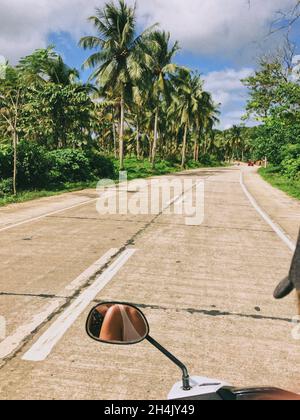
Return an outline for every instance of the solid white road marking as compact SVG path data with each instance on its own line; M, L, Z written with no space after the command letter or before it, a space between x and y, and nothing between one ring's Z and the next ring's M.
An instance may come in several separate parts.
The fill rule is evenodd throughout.
M0 229L0 232L6 231L22 225L40 220L47 217L61 213L65 211L80 207L90 203L95 202L99 199L97 198L98 199L93 199L68 207L48 213L29 219L22 221L12 225L10 225Z
M113 278L136 251L135 249L129 249L124 251L110 267L96 279L96 281L75 300L59 317L22 358L23 360L36 362L45 360L55 346L81 314L95 298L99 293Z
M279 237L288 247L294 253L296 249L296 245L288 236L270 217L265 211L261 209L257 202L248 190L244 182L243 170L242 172L241 170L240 183L242 188L248 199L255 209L260 215L269 225Z
M97 261L93 264L78 277L67 286L66 286L65 290L69 291L73 291L77 289L96 273L98 271L102 268L101 267L105 266L114 255L116 255L119 250L118 248L114 248L110 250ZM64 295L62 292L60 295Z
M18 348L22 341L34 331L54 313L61 305L65 303L66 298L57 298L47 305L41 313L34 315L32 319L28 324L18 327L14 334L10 335L0 342L0 359L4 358L10 355L14 350ZM62 290L58 295L61 296L66 296L66 291L73 292L81 286L98 271L107 264L112 257L120 250L114 247L105 254L78 277Z

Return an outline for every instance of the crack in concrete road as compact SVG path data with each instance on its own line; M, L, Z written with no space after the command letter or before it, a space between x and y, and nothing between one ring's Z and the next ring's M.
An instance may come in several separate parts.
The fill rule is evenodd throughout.
M218 229L222 230L226 229L249 232L258 232L273 233L273 229L262 229L244 228L229 226L223 226L207 225L203 224L201 225L203 228L212 229ZM73 219L78 220L99 221L99 222L108 221L108 219L102 218L81 217L71 216L50 216L46 218L57 219L68 219L72 220ZM120 219L115 219L112 221L117 222L125 222L137 224L143 222L132 221L134 220ZM158 225L163 225L168 226L178 224L176 223L157 222ZM159 214L155 216L160 216L160 214Z
M251 314L230 312L228 311L222 311L215 309L209 310L205 309L185 308L174 308L161 306L157 305L143 304L136 303L138 304L132 304L141 309L149 309L167 311L182 312L186 312L192 314L202 314L208 316L216 317L223 316L221 317L227 316L231 316L244 318L248 318L258 320L268 320L286 322L291 323L294 321L289 318L285 318L269 316ZM95 304L100 304L105 302L102 301L93 300Z
M6 296L25 297L34 297L46 299L66 299L69 297L65 296L61 296L52 294L43 294L25 293L6 292L0 292L0 296Z

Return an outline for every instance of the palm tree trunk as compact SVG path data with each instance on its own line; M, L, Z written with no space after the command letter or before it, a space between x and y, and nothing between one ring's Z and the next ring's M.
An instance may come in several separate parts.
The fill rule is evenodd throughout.
M116 160L118 158L117 143L117 136L116 132L115 119L114 120L115 114L113 109L112 118L113 116L112 120L113 118L112 125L113 134L114 148L114 156Z
M197 142L195 153L195 162L199 162L199 145Z
M194 151L193 158L196 163L197 160L197 155L198 143L196 138L195 137L194 147Z
M17 137L17 133L15 128L14 127L13 134L13 155L14 153L13 162L13 192L15 196L17 193L17 144L18 142Z
M157 107L155 114L155 118L154 135L154 139L152 151L152 168L156 167L155 166L156 150L157 146L158 132L158 120L159 116L158 112L158 108Z
M137 120L137 129L136 144L136 152L137 158L139 161L140 157L140 138L139 140L140 135L139 128L139 124Z
M188 124L186 122L184 133L183 145L182 150L182 162L181 167L183 170L185 166L186 154L187 137L188 128Z
M120 107L121 107L120 126L119 146L120 170L122 171L124 168L124 133L125 113L125 104L123 92L121 98L121 103Z

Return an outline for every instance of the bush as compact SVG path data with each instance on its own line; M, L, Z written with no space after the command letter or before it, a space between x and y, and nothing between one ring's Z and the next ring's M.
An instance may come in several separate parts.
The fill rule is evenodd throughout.
M0 179L6 179L12 176L13 160L13 151L11 146L1 145L0 148Z
M300 178L300 157L299 157L295 159L289 158L285 158L287 159L283 160L281 165L282 167L281 173L291 179L295 179Z
M12 195L13 191L13 182L12 178L8 178L10 179L1 180L0 183L0 198L4 198L5 196Z
M283 147L281 154L282 160L289 159L296 159L300 157L300 143L296 144L289 144Z
M72 183L92 181L98 179L109 178L113 179L115 175L114 165L112 161L102 155L96 150L90 149L85 151L76 149L62 149L48 152L46 148L35 143L27 141L22 141L18 144L17 157L17 186L19 190L29 190L48 187L58 186L65 183ZM11 193L11 181L13 170L13 151L11 146L2 146L0 148L0 181L5 180L1 184L0 194L2 195Z
M70 182L83 182L91 180L94 178L90 163L87 157L82 150L72 149L61 149L47 153L51 161L51 168L50 175L51 183L57 184L61 183Z
M86 157L88 158L92 174L95 178L102 179L106 178L107 179L115 179L116 174L115 173L115 168L113 162L109 159L104 156L96 150L92 149L85 152Z
M217 160L216 159L213 155L207 154L203 154L205 155L201 155L199 159L200 164L202 164L206 166L217 166L218 164Z
M17 184L18 188L22 189L26 189L39 188L47 186L49 182L49 174L51 167L51 162L49 158L48 154L45 148L36 144L32 142L26 141L22 141L18 144L17 151Z

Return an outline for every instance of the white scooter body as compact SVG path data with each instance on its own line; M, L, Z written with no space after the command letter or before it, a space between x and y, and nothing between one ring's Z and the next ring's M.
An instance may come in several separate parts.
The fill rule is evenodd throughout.
M168 396L168 400L176 400L180 399L187 398L193 399L194 396L198 400L221 400L220 396L217 393L221 388L229 386L229 384L222 381L204 377L195 376L190 378L191 389L188 391L183 390L183 386L182 381L176 383L173 387Z

